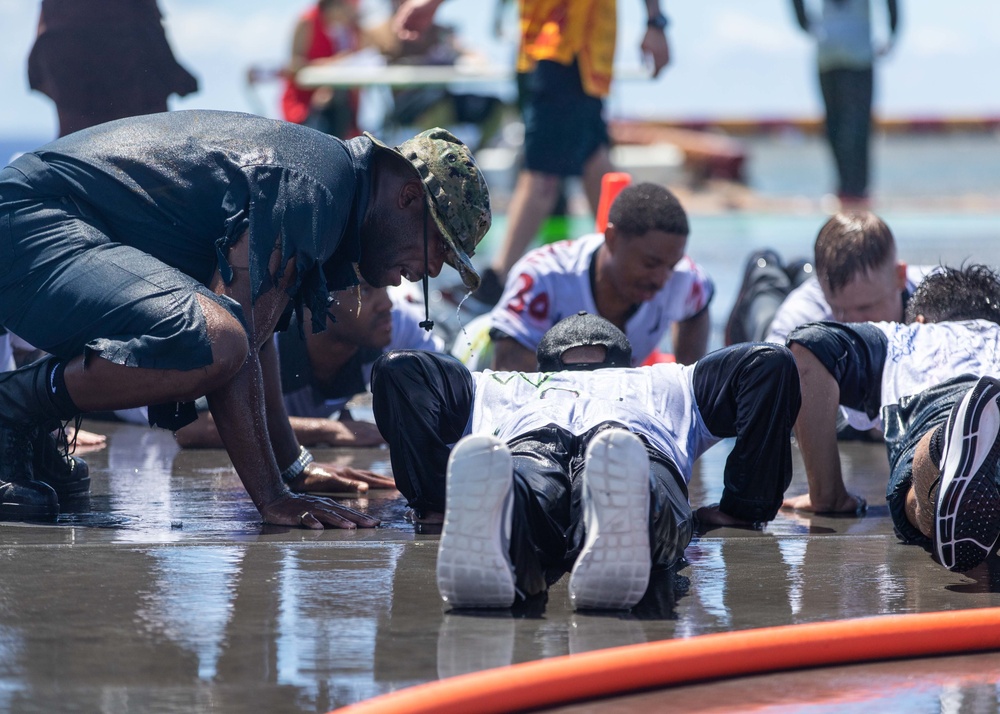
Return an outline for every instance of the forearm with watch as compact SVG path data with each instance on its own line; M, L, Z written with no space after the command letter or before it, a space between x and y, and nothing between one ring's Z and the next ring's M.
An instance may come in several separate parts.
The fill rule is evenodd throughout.
M659 0L646 0L645 3L647 11L647 27L651 29L656 29L661 31L665 31L669 25L669 19L660 8Z
M286 468L281 473L281 478L286 484L290 484L303 474L308 466L314 461L313 455L304 447L300 445L298 457Z
M283 482L288 485L301 475L313 460L311 453L298 443L285 408L282 394L277 352L273 340L268 340L260 349L260 356L266 408L266 415L268 434Z

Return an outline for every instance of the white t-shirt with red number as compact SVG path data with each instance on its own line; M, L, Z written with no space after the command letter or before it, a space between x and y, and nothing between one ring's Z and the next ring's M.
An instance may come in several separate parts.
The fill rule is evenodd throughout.
M576 239L557 242L532 250L520 259L511 269L502 298L490 314L489 325L514 339L524 347L534 352L544 333L559 320L582 311L598 315L590 281L590 266L595 253L605 240L603 234L593 234ZM673 273L653 299L642 303L628 320L624 330L632 345L634 365L639 365L655 350L673 323L693 317L707 307L714 293L714 284L706 272L686 255L676 266ZM463 342L461 336L455 343Z

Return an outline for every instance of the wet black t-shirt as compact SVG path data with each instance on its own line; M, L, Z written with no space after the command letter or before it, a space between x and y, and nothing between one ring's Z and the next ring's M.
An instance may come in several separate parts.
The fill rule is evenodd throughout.
M114 121L68 135L16 160L12 165L25 176L25 184L35 196L70 196L101 220L114 240L140 249L207 285L218 268L227 282L232 277L225 251L249 228L251 246L250 269L254 300L273 285L266 266L280 236L282 248L281 271L292 257L296 258L297 280L290 291L297 303L309 305L321 329L329 292L357 284L353 265L360 257L359 227L368 203L372 142L363 136L347 142L298 125L240 113L197 110L163 113Z

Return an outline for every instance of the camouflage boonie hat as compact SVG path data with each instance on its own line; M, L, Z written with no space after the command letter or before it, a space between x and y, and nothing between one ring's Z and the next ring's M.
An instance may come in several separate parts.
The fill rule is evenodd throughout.
M423 132L392 149L408 160L418 172L427 194L430 211L448 247L446 262L458 271L468 290L477 290L481 280L471 261L475 249L492 224L488 186L477 163L467 146L445 129L434 128ZM390 148L366 131L365 135L379 147Z

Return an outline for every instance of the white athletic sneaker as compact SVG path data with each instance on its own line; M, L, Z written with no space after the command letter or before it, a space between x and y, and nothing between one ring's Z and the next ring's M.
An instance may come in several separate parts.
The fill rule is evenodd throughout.
M499 608L512 606L515 595L515 583L513 567L509 556L513 495L513 473L511 453L506 445L494 437L486 435L470 435L459 441L452 451L447 465L446 507L437 563L437 582L442 599L454 608Z
M586 540L572 571L569 584L570 599L574 609L629 609L639 601L647 588L651 567L649 536L649 460L645 447L638 437L628 431L615 429L601 432L588 446L583 474L582 503Z
M953 571L964 572L976 566L990 554L1000 536L1000 491L995 480L1000 458L1000 381L983 376L953 409L945 428L940 469L940 485L935 516L935 547L940 563Z

